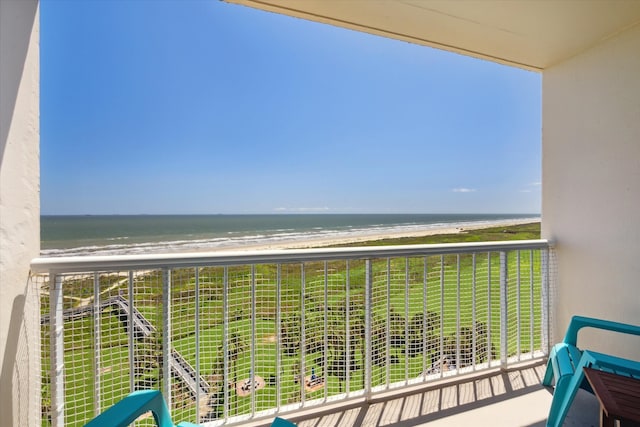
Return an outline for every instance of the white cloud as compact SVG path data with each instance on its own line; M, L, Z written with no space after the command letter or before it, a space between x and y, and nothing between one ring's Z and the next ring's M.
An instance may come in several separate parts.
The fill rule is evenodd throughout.
M519 189L520 194L521 193L527 193L538 192L541 190L538 188L533 189L529 188ZM541 182L537 181L538 182L532 182L526 185L526 187L539 187L541 186Z
M453 192L464 193L475 192L476 190L477 189L461 188L456 188L452 190Z

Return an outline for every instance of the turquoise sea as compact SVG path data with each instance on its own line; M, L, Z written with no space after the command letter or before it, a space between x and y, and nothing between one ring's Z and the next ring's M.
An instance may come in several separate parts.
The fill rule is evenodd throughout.
M338 239L399 232L416 232L440 228L459 227L481 224L489 225L507 220L524 219L539 220L539 215L533 214L276 214L272 215L129 215L41 216L41 252L43 256L52 256L126 254L196 251L289 243L313 240L334 238Z

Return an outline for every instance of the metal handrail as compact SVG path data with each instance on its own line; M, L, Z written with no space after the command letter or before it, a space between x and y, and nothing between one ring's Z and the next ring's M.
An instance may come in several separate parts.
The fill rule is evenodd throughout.
M247 251L231 251L165 254L86 256L60 257L38 257L31 261L31 273L51 273L109 271L121 271L131 269L147 269L192 267L205 265L210 266L317 261L324 261L354 259L373 259L377 258L456 254L529 249L548 249L551 243L545 239L532 240L439 244L326 248Z

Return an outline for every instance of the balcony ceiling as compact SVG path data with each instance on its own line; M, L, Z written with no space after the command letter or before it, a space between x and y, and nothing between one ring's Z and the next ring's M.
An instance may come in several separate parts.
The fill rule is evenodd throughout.
M416 43L532 70L543 70L590 48L599 42L640 23L640 0L591 0L587 1L565 0L545 1L523 0L345 0L226 0L238 4Z

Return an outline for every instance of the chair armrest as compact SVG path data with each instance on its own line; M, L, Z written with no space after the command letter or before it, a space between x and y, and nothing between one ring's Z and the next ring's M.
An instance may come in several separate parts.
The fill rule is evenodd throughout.
M580 316L573 316L568 328L563 342L577 347L577 336L580 329L587 327L612 331L622 333L640 336L640 326L599 319Z
M115 427L128 426L141 415L150 411L152 412L157 425L161 427L173 427L163 396L158 390L141 390L133 392L87 423L84 427Z
M606 354L596 352L589 350L584 350L583 355L584 363L581 359L582 366L593 367L620 375L630 376L636 378L640 378L640 361L636 361Z

